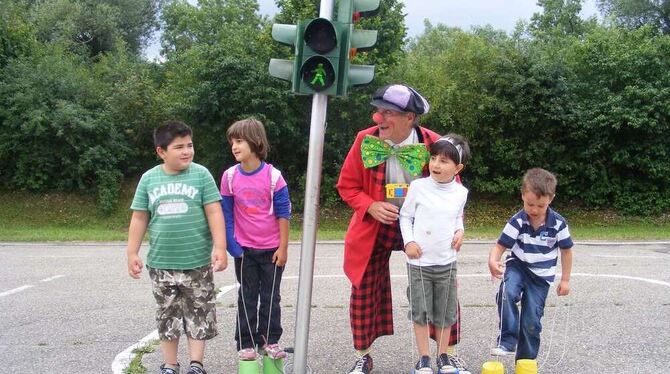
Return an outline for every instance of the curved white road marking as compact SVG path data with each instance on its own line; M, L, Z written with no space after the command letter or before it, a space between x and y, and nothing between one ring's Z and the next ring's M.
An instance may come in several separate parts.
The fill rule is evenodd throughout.
M34 287L33 285L25 285L6 291L0 293L0 297L8 296L9 295L20 292L27 289Z
M54 280L57 279L65 277L65 275L60 274L62 275L57 275L47 278L40 280L40 282L49 282Z
M640 281L645 282L652 284L658 285L665 286L670 288L670 282L661 281L647 278L631 276L622 275L614 274L602 274L580 273L572 273L571 275L575 276L594 277L616 278L623 279Z
M136 355L134 352L135 349L141 348L153 341L159 339L158 331L154 330L139 341L118 354L116 356L111 365L112 370L114 374L122 374L123 370L127 368ZM227 293L238 288L239 284L226 286L221 289L217 296L217 300Z

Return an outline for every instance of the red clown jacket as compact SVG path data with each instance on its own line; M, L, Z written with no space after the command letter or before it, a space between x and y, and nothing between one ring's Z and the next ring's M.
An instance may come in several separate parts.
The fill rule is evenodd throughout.
M337 185L337 189L341 197L354 211L345 236L344 271L354 287L359 287L362 278L369 261L381 223L367 213L367 209L374 201L385 201L385 190L383 185L378 185L372 177L372 169L364 168L361 156L361 145L363 138L367 135L378 135L378 126L373 126L359 132L343 163ZM428 129L421 127L417 127L420 142L424 143L428 149L432 143L439 139L440 135ZM428 170L427 165L424 169L424 175L427 175ZM384 163L377 167L384 167Z

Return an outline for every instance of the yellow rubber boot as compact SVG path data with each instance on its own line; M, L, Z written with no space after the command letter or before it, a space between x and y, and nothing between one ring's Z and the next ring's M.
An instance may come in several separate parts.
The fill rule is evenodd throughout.
M537 361L530 359L521 359L516 361L515 374L537 374L538 372Z
M503 362L493 361L488 361L483 364L482 369L482 374L504 374L504 367L502 363Z

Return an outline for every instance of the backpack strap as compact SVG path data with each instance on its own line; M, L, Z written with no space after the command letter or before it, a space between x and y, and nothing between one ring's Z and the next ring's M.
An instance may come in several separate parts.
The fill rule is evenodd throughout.
M273 167L275 166L270 165L271 173L270 178L271 176L270 193L271 200L270 203L270 209L268 214L270 215L274 214L273 207L273 202L274 194L278 180L281 175L281 171Z
M237 163L236 165L232 166L225 171L225 173L227 176L228 189L232 196L233 194L234 196L233 189L233 177L238 165Z

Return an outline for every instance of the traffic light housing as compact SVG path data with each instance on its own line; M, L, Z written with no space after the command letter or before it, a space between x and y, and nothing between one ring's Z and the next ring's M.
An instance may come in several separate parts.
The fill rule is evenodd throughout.
M272 30L273 39L283 44L295 47L294 60L270 59L269 74L280 79L291 81L291 91L298 94L313 94L318 93L333 96L345 96L350 89L355 86L368 84L374 79L374 65L358 65L350 63L351 53L372 48L377 42L377 30L354 30L354 23L362 17L376 14L380 0L339 0L337 20L333 21L323 18L301 20L298 25L274 24Z
M308 94L319 93L333 96L337 95L340 58L342 26L338 23L322 18L300 21L298 41L302 53L298 58L300 64L298 72L299 76L298 93Z
M324 18L316 18L299 21L298 25L274 24L272 31L273 39L287 45L295 46L295 60L271 59L269 67L270 75L292 82L292 92L299 94L311 94L318 93L335 96L338 91L338 75L340 71L340 52L342 48L342 32L345 27L337 22L333 22Z
M340 55L340 63L341 69L338 95L345 96L352 87L370 84L374 77L374 65L363 65L351 64L351 61L355 56L357 52L372 49L377 41L377 30L360 30L354 28L354 24L361 18L376 15L379 9L380 0L339 0L338 13L337 18L340 23L347 25L344 31L343 39L345 39L344 47Z
M291 92L297 92L297 81L295 77L296 64L296 60L278 59L273 59L270 60L269 67L269 72L271 76L289 81L292 83ZM273 39L283 44L290 46L295 46L297 39L297 25L281 24L273 24L272 31L272 35ZM298 53L297 48L295 55L297 56Z

